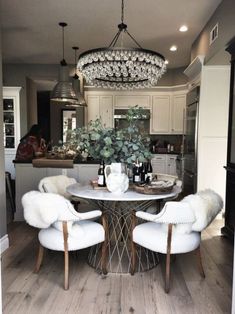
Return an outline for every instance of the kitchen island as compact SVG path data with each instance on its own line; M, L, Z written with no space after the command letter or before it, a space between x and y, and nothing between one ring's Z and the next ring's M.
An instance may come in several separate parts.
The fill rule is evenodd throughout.
M99 165L98 161L82 161L74 162L73 167L67 167L65 163L65 168L61 168L61 163L57 169L56 164L56 159L55 164L50 166L40 167L34 167L32 162L14 162L15 164L16 179L15 186L15 194L16 209L14 217L14 221L20 221L24 220L23 213L23 208L21 203L21 199L24 194L29 191L34 190L38 190L38 184L41 179L48 176L60 175L62 174L76 179L79 183L84 184L88 184L90 180L98 178L97 176Z

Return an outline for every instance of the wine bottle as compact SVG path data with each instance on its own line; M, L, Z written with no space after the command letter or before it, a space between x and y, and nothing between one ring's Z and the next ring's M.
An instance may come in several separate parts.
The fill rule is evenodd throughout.
M146 179L146 168L144 163L141 163L140 170L140 179L141 183L145 183Z
M98 171L98 186L102 187L106 186L105 180L104 167L104 162L100 162L100 165Z
M139 183L140 181L140 166L138 162L138 159L134 167L133 168L133 183Z
M153 171L151 163L151 161L148 161L147 166L147 177L149 177L149 180L151 183L152 179L152 175Z

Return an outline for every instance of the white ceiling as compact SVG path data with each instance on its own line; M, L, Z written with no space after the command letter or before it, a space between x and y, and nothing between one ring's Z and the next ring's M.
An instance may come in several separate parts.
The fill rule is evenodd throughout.
M117 30L117 25L120 21L121 0L1 0L3 63L56 64L62 59L62 40L61 29L57 23L63 21L68 23L65 33L65 58L68 63L74 64L74 53L71 46L80 46L80 52L90 49L109 45ZM169 66L174 68L187 65L190 60L190 50L192 44L221 1L220 0L125 0L125 21L128 25L128 30L144 48L157 51L165 56L170 62ZM188 33L181 33L177 30L182 24L186 24L190 27ZM169 48L173 43L179 47L177 52L170 52Z

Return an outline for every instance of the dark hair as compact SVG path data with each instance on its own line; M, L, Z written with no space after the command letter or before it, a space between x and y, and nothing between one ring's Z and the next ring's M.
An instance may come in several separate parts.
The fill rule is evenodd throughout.
M27 134L22 137L20 141L21 142L25 139L30 136L35 136L37 139L39 143L42 135L42 131L41 127L37 124L34 124L34 126L33 124Z

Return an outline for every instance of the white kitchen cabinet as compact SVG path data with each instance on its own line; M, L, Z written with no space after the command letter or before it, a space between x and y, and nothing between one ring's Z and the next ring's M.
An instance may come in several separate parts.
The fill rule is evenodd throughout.
M100 117L99 104L99 96L92 95L88 95L87 97L88 113L88 121L95 120L99 118Z
M186 104L186 97L185 93L183 94L178 94L177 92L167 95L161 95L163 96L157 95L153 96L152 103L151 129L151 134L182 134L184 129L183 125L184 121L184 112Z
M177 155L166 155L166 172L167 174L177 176L176 167L176 161Z
M136 94L138 95L116 95L115 97L115 101L114 108L117 109L127 109L131 107L137 106L145 108L150 108L150 95L140 95Z
M161 95L163 96L153 96L152 103L151 128L150 126L151 132L151 133L158 134L168 134L170 131L170 118L171 110L170 95L165 95L167 96Z
M113 96L111 95L87 95L88 115L88 121L93 120L97 120L95 119L101 118L102 124L106 127L113 127Z
M77 179L79 183L84 184L89 184L90 182L90 180L95 180L98 178L98 174L99 164L80 164L82 165L77 165L78 169L78 177Z
M171 110L171 130L170 130L172 134L183 134L184 130L184 119L186 104L186 95L184 94L174 95L173 93L172 97Z
M41 179L47 176L47 169L45 168L35 168L30 164L23 164L25 163L19 164L17 163L16 165L15 163L16 175L15 189L16 193L15 199L16 205L16 211L14 216L14 220L16 221L20 221L24 220L22 203L21 202L22 196L27 192L34 190L38 190L38 184Z
M113 127L113 97L108 95L106 96L100 96L99 112L102 122L102 124L106 127Z
M164 154L160 155L159 153L159 155L155 155L152 159L151 162L153 170L153 173L161 173L165 174L166 172L166 155Z
M15 158L16 150L20 140L20 99L19 94L22 87L3 87L3 126L4 140L5 166L5 170L11 173L11 176L14 180L15 176L15 171L14 166L12 162Z
M88 117L87 121L94 120L100 117L104 126L109 127L113 127L113 115L115 109L127 109L137 105L151 111L150 124L150 134L183 134L183 116L186 100L186 89L185 88L175 90L171 88L160 88L160 90L148 91L149 90L141 91L133 91L129 92L125 91L86 91L85 93L88 106Z
M177 155L165 154L155 154L151 161L151 162L153 169L153 173L160 173L172 175L177 176L176 169L176 159Z

